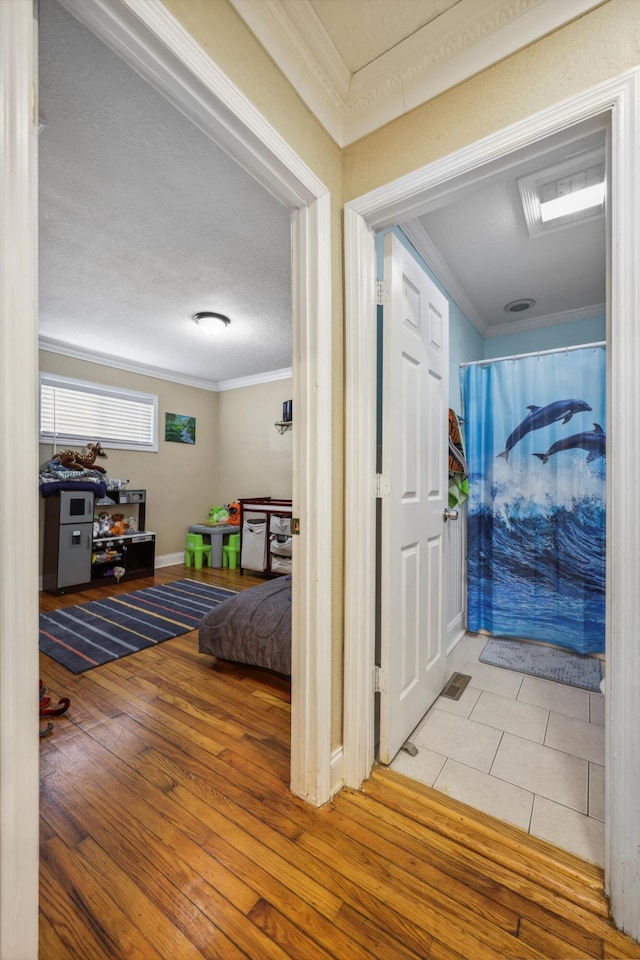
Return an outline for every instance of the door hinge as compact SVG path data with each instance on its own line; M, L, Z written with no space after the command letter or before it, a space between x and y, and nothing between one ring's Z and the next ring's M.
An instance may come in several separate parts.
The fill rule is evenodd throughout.
M378 306L384 306L389 304L390 300L390 284L388 280L381 281L377 281L376 286L376 302Z
M300 519L296 517L292 517L290 523L291 535L300 535Z
M373 685L373 689L375 693L381 692L381 669L379 665L374 665Z
M376 498L388 498L390 495L390 485L389 478L382 474L376 474L375 487L375 494Z

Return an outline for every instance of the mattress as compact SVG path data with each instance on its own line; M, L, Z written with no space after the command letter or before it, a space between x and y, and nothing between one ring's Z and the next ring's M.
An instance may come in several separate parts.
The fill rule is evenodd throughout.
M199 652L223 659L253 666L259 666L290 676L291 672L291 577L279 577L241 592L235 596L216 605L203 619L199 628Z

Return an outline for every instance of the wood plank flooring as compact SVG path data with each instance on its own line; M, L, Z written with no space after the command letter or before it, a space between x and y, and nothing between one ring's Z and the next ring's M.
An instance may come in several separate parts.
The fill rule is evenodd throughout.
M640 946L615 930L608 920L601 870L384 768L377 768L362 792L343 791L320 811L310 807L288 792L290 703L289 682L270 673L217 662L198 653L195 631L76 677L43 655L40 672L51 697L70 696L69 714L54 720L54 733L41 741L41 960L199 960L206 957L222 960L372 960L490 960L594 958L640 958ZM155 583L188 576L240 589L261 581L229 571L192 571L180 566L157 571ZM149 579L58 598L41 594L43 611L149 585Z

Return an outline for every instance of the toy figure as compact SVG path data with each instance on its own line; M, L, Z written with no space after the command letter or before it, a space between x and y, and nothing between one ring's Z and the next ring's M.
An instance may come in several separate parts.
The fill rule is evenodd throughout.
M55 454L51 459L58 462L63 466L68 469L80 471L87 469L92 469L104 474L107 473L105 469L95 463L96 458L100 458L107 459L107 454L102 450L101 443L86 443L86 452L81 452L70 449L65 449Z
M98 536L103 537L110 535L111 519L108 513L100 513L98 516Z
M112 514L110 520L110 534L113 536L122 536L126 530L126 526L124 514Z

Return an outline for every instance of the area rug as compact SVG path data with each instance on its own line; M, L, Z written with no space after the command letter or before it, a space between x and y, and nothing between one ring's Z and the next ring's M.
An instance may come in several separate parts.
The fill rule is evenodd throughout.
M481 662L537 677L578 687L599 693L602 674L601 661L597 658L530 642L515 640L491 639L486 644L479 658Z
M45 613L40 615L40 650L73 673L78 674L112 661L116 660L197 628L204 615L216 604L235 595L234 591L194 580L184 579Z

